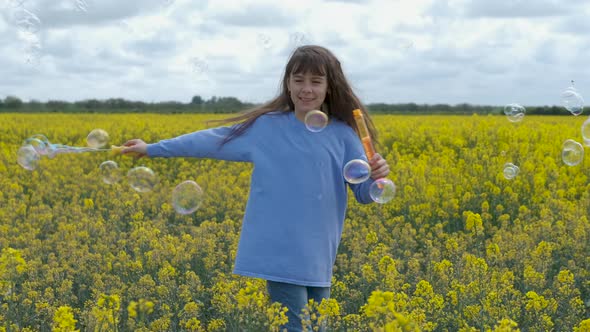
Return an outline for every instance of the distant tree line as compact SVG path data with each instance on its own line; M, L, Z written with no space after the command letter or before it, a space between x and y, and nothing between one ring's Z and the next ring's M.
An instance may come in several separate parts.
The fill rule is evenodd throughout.
M188 103L173 101L154 102L148 103L140 101L132 101L120 98L111 98L102 100L90 99L73 102L58 100L51 100L44 102L33 100L26 102L15 96L8 96L0 101L0 112L8 112L31 113L44 112L67 113L205 113L235 113L256 106L254 103L243 102L234 97L220 97L214 96L207 100L196 94ZM453 105L443 104L427 104L405 103L396 104L374 103L366 105L371 113L396 114L453 114L458 115L481 114L503 114L503 106L475 105L465 103ZM527 114L546 115L570 115L570 113L562 107L554 106L524 106Z

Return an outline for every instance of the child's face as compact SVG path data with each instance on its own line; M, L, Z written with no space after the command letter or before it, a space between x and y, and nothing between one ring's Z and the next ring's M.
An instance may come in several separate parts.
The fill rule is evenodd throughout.
M298 113L304 114L312 110L320 110L326 96L328 87L326 76L318 76L308 72L306 73L291 74L288 81L288 88L290 92L290 97L295 107L295 111Z

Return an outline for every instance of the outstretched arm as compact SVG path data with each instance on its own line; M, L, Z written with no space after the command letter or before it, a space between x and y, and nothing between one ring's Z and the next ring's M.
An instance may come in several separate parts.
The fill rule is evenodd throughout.
M223 140L231 131L233 127L217 127L198 131L169 139L162 140L156 143L148 144L140 139L133 139L126 142L121 153L134 153L140 156L157 157L185 157L208 158L232 161L251 161L251 151L255 144L253 140L254 136L247 131L241 135L222 145L221 144Z

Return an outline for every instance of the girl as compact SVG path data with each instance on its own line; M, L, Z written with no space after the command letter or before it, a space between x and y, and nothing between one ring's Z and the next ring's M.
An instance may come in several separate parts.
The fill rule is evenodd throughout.
M342 70L339 60L327 48L311 45L298 47L291 56L285 68L280 94L274 99L243 114L221 121L238 124L202 130L151 144L138 139L128 140L122 152L151 157L194 157L249 162L253 163L250 193L243 221L233 272L239 275L265 279L271 300L288 307L288 331L302 330L300 313L311 298L317 303L329 297L332 273L341 236L347 205L347 185L342 174L343 166L352 159L366 159L352 114L353 109L361 109L368 123L370 135L375 139L375 130L364 107L352 90ZM389 165L378 153L369 162L371 169L371 179L359 184L348 184L358 202L365 204L372 202L369 193L370 183L389 174ZM311 110L323 110L331 120L321 132L308 131L304 123L305 115Z

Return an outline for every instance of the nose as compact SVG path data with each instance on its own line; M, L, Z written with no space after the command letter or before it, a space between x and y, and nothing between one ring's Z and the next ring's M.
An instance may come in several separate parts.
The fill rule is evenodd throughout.
M301 90L303 92L312 92L312 88L310 84L304 84Z

